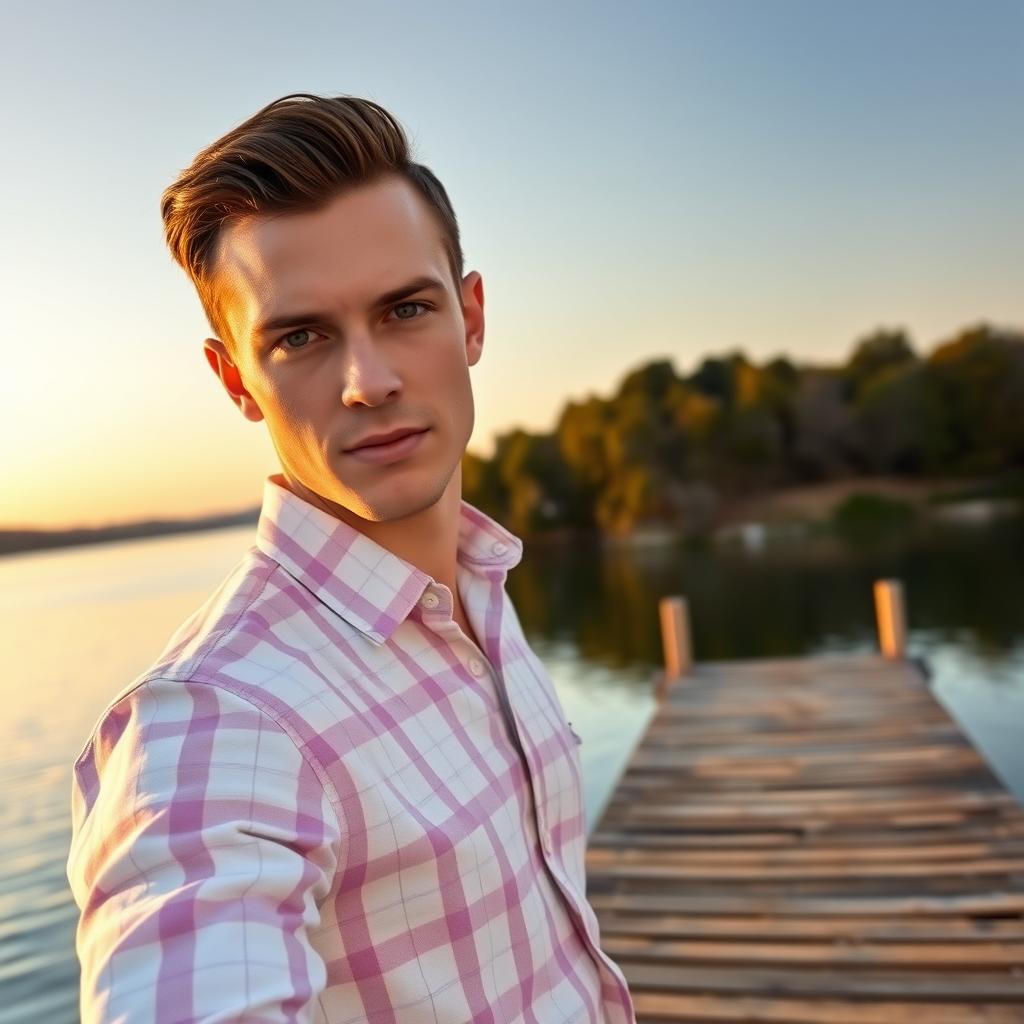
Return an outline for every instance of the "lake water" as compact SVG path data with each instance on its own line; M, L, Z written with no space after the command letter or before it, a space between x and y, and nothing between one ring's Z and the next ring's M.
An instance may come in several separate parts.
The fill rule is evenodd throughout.
M685 594L690 602L696 657L706 659L867 650L875 646L871 584L876 577L900 577L906 586L912 654L928 659L935 693L1019 800L1024 801L1024 521L1013 519L981 526L937 529L886 544L855 548L833 538L683 550L661 547L603 552L594 546L527 546L523 562L509 577L508 588L529 638L548 668L582 745L588 819L592 827L654 709L650 682L661 661L656 601L665 594ZM248 527L8 557L0 561L0 645L9 668L0 685L4 711L0 734L0 1023L77 1021L77 968L73 946L76 915L64 874L69 834L70 767L106 700L148 666L184 617L206 598L250 544L254 531Z

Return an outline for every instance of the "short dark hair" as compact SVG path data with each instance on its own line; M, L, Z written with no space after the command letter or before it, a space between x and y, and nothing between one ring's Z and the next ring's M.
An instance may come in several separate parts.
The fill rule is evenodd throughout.
M276 99L196 155L193 161L161 195L161 210L167 246L194 284L212 331L230 345L231 339L216 292L214 274L220 232L228 223L245 217L288 212L315 212L346 191L396 174L416 187L437 217L448 262L458 291L463 277L463 259L456 216L444 187L429 168L411 160L407 137L400 123L384 108L370 100L345 95L328 97L296 92Z

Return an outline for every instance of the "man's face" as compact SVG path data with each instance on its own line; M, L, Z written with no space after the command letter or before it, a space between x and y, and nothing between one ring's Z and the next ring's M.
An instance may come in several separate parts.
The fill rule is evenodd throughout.
M426 201L403 179L390 177L340 196L319 212L260 217L234 223L221 234L216 281L222 312L233 340L230 351L216 338L206 341L207 359L248 419L265 419L286 478L295 492L345 519L345 511L377 523L412 515L438 502L453 478L474 427L474 407L468 368L480 359L484 333L482 280L472 271L456 289L442 243L441 229ZM353 450L371 436L400 430L424 431L419 437L388 448Z

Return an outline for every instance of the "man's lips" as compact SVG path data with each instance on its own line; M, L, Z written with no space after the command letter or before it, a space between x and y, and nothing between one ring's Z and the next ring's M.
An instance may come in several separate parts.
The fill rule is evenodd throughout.
M403 428L385 434L373 435L369 438L355 446L344 450L348 452L356 451L374 447L381 447L411 435L416 434L423 433L430 428L414 429Z
M350 449L345 452L350 458L363 462L381 465L385 465L400 461L412 455L420 445L425 435L429 432L428 428L420 431L410 432L396 432L392 435L395 439L386 443L366 444L356 448Z

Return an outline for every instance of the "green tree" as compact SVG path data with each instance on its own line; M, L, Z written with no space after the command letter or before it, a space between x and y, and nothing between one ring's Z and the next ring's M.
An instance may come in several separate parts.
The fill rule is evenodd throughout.
M616 394L618 398L631 395L640 395L653 404L661 404L673 385L679 380L673 364L670 360L659 360L647 364L629 373L623 379Z
M813 369L804 371L794 398L793 409L795 433L793 457L797 474L802 479L816 480L842 476L850 473L857 464L859 445L855 419L851 408L844 398L843 380L838 372L821 369Z
M495 459L487 459L468 451L462 457L462 497L489 515L500 519L506 514L507 494L501 483L498 473L498 465Z
M545 528L565 524L572 490L567 469L554 435L532 433L517 429L498 437L495 454L498 479L506 497L505 501L510 529L526 534L537 532Z
M915 363L877 373L864 385L859 394L855 412L863 467L869 472L896 473L917 475L939 466L942 457L934 447L941 428L941 413L928 389L925 366Z
M936 348L927 361L927 385L934 407L941 411L933 446L933 469L945 468L974 473L987 473L1024 461L1024 336L983 323L962 331L950 341Z
M855 401L872 381L884 374L889 374L894 371L906 369L917 363L918 358L905 331L901 329L893 330L879 329L858 342L843 370L843 378L846 385L846 395Z

